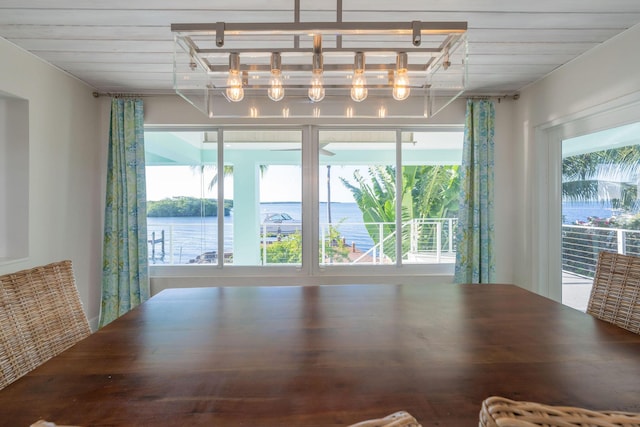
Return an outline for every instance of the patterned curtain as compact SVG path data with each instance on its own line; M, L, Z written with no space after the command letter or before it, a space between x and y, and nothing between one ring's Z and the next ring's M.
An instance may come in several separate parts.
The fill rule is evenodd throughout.
M139 99L113 98L111 108L111 120L107 177L105 221L104 233L102 293L100 328L149 298L149 289L146 223L146 189L145 178L143 102Z
M495 106L493 101L468 99L467 104L464 137L463 155L460 178L462 191L460 197L455 273L455 283L492 283L495 277L494 244L494 136Z

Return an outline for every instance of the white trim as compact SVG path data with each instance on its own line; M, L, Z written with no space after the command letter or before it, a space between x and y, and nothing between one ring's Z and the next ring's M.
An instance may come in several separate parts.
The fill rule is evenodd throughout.
M640 101L640 90L614 99L606 103L598 105L561 117L549 121L536 127L541 130L545 130L553 127L564 126L581 121L590 121L598 116L610 114L616 112L622 114L629 112L629 108L633 109ZM631 119L631 122L638 121L637 114L634 121L632 118L625 118L623 124L627 124L626 121Z
M222 201L222 203L217 203L217 224L219 235L217 247L217 252L219 256L217 258L217 267L222 269L224 261L224 254L225 250L224 245L225 238L224 221L224 139L224 133L222 129L218 127L217 132L217 168L218 180L217 197L218 201Z
M319 143L318 132L313 129L313 126L308 125L304 127L301 135L302 155L302 223L302 238L303 252L302 267L306 276L311 276L317 273L319 267L317 261L319 258L319 249L318 245L313 243L319 241L319 231L317 225L319 221ZM305 186L308 179L311 191L305 191ZM310 141L310 144L305 144L304 141Z
M402 171L402 130L397 128L395 133L396 151L396 157L395 161L396 175L396 208L395 213L396 219L395 223L396 231L395 239L396 255L396 261L395 265L399 268L402 267L402 201L403 173L397 173L397 171ZM400 191L400 195L398 195L398 191Z

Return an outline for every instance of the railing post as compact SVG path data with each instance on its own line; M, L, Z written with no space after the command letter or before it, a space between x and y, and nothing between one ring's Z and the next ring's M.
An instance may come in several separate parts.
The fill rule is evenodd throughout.
M267 243L266 238L267 240L266 227L266 223L263 223L262 230L262 244L263 248L262 255L263 260L262 258L263 265L267 265Z
M320 238L321 248L321 255L322 263L325 263L326 252L325 247L325 227L324 224L321 228L321 234Z
M454 242L453 235L453 218L449 218L448 220L449 242L448 251L449 253L453 253L453 240Z
M173 233L173 224L169 225L169 253L170 251L169 263L172 264L174 263L173 254L173 238L174 240Z
M384 234L383 227L384 227L383 223L379 223L379 249L380 247L379 256L379 260L381 264L384 254Z
M412 219L410 225L410 234L411 232L410 240L411 244L410 245L410 252L415 254L418 250L417 224L417 220L416 219Z
M161 231L161 261L165 262L164 261L165 253L165 231L163 228Z
M626 234L623 229L618 229L617 232L617 252L620 254L626 254Z
M155 262L155 232L154 230L151 234L151 259L154 264Z
M441 242L442 224L439 220L436 224L436 259L437 263L441 263Z

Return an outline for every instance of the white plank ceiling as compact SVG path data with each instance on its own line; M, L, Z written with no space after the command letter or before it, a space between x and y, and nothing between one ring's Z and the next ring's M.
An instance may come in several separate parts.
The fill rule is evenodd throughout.
M171 23L238 22L294 22L293 0L239 0L231 1L203 0L0 0L0 36L91 85L98 91L149 94L172 93L173 35L170 30ZM640 22L640 0L347 0L343 0L343 21L467 21L469 45L469 80L467 94L504 95L513 94L559 67ZM300 21L336 21L336 3L332 1L302 0Z

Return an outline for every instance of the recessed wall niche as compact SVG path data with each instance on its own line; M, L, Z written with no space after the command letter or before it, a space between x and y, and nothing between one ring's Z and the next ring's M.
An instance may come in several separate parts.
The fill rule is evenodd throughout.
M28 101L0 91L0 264L26 258L28 257L29 197L29 106Z

